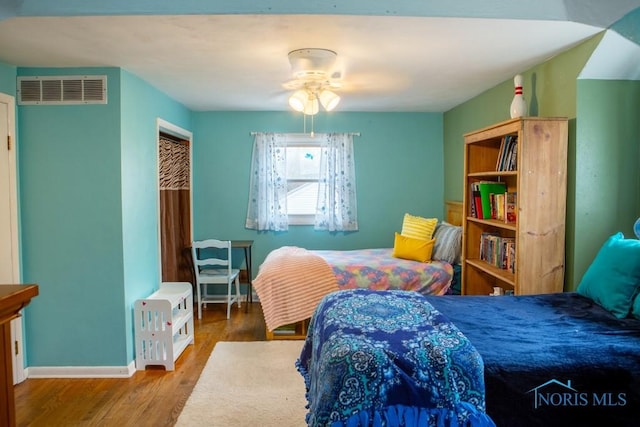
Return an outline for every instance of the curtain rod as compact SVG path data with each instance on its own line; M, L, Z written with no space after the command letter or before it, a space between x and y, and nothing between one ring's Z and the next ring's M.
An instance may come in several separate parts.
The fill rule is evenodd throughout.
M308 133L282 133L288 136L297 137L310 137L312 136ZM352 136L361 136L360 132L348 132L346 133ZM253 131L254 132L249 132L252 137L261 132ZM326 133L328 132L319 132L315 135L319 134ZM262 132L263 133L270 133L268 132ZM336 132L339 133L341 132Z

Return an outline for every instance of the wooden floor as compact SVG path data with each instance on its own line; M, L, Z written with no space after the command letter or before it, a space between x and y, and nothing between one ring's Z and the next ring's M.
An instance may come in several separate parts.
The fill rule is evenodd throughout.
M175 371L167 372L162 368L148 368L144 371L137 371L131 378L123 379L28 379L15 387L17 426L65 426L115 426L119 427L132 426L173 426L191 392L217 341L256 341L265 339L265 325L260 305L254 302L245 314L245 305L239 311L235 305L232 309L231 319L226 320L226 306L219 304L211 304L205 309L201 320L195 319L195 345L189 346L177 361ZM238 366L239 369L252 369Z

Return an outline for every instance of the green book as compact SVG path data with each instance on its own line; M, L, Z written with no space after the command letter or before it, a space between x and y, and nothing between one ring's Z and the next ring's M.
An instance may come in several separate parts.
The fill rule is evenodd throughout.
M479 215L480 218L487 219L491 219L491 194L504 194L506 191L506 185L502 182L483 181L479 183L479 189L481 198L482 212L482 216Z

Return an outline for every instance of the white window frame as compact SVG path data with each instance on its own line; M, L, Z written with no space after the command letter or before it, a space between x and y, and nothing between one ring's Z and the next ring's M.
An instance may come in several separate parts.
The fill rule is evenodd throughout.
M286 147L312 147L314 148L321 147L321 143L316 139L312 138L308 135L292 134L286 134ZM315 219L315 213L313 214L288 214L289 225L314 225ZM287 182L289 182L289 176L287 176ZM318 176L318 181L319 183L320 176Z

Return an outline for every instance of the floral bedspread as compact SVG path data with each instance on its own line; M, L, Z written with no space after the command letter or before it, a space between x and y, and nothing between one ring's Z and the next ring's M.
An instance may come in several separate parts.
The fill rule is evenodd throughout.
M414 292L394 291L374 291L359 289L334 292L324 297L311 318L308 334L296 366L304 378L309 411L306 418L308 426L356 427L361 426L389 427L404 426L496 426L485 412L485 390L482 358L464 335L422 296Z
M375 290L413 290L425 295L442 295L447 293L453 277L453 268L449 263L438 261L426 263L396 258L392 256L393 248L379 248L377 249L370 249L339 251L327 250L315 250L311 252L320 256L332 267L340 289L352 289L361 288Z

